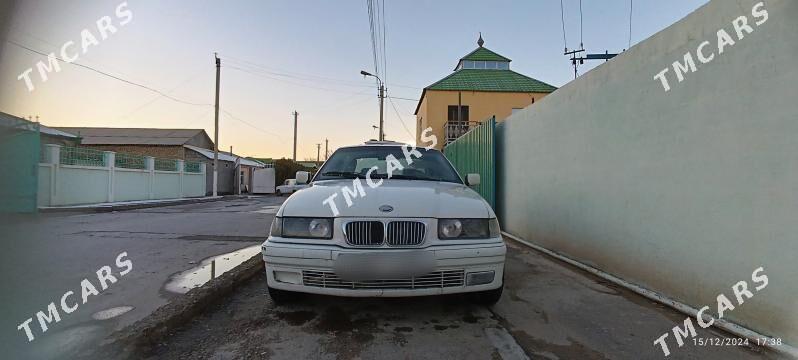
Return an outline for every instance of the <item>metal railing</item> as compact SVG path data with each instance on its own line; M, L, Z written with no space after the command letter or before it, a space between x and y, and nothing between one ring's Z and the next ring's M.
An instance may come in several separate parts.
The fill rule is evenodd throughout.
M115 162L114 166L118 168L133 169L146 169L145 157L138 155L127 154L121 153L117 153L115 156Z
M200 173L201 171L201 162L187 161L185 162L184 163L184 172L189 173Z
M178 171L177 166L177 160L173 159L169 159L155 158L154 161L154 170L159 171Z
M454 141L466 133L471 129L479 125L481 122L471 121L447 121L444 125L444 145L448 145L450 143Z
M92 166L90 167L105 167L105 156L103 151L96 150L82 147L73 147L63 146L60 151L60 164L65 165Z

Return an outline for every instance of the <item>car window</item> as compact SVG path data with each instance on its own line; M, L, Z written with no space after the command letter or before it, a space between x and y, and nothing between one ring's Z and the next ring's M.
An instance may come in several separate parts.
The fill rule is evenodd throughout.
M364 178L371 171L372 178L388 178L388 160L392 162L391 178L407 180L426 180L462 183L457 173L441 153L436 150L426 150L422 148L416 149L421 155L420 157L412 156L411 161L406 158L401 147L397 146L364 146L360 147L344 148L336 151L319 171L314 180L323 180L360 177Z

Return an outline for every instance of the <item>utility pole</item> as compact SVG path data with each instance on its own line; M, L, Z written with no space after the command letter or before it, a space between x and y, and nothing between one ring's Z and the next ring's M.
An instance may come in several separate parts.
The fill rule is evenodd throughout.
M383 81L376 75L370 73L365 71L362 71L359 73L365 77L368 76L376 78L379 84L379 92L378 97L380 100L380 114L379 131L379 135L378 137L379 141L384 141L385 136L384 135L384 114L383 116L384 111L384 107L385 89Z
M325 162L328 158L329 153L328 150L328 139L325 139Z
M219 103L220 81L220 74L221 60L215 52L216 74L215 108L214 144L214 151L213 174L213 196L218 196L218 159L219 143L218 139L219 129Z
M385 140L384 127L383 128L384 120L383 121L384 114L383 116L384 110L384 100L385 96L384 91L384 84L380 81L379 95L380 101L380 111L379 134L379 138L380 142Z
M317 164L320 163L320 145L322 144L318 143L316 144L317 146Z
M294 117L294 133L293 152L293 161L296 162L296 156L297 136L297 122L298 112L295 111L292 113Z

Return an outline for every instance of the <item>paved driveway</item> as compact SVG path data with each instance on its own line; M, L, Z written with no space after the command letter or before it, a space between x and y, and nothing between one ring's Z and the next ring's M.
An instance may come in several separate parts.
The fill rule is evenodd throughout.
M191 268L206 258L262 243L274 213L285 198L271 197L258 197L109 213L85 214L41 214L36 216L4 215L0 220L0 237L2 245L0 260L1 281L0 346L9 358L64 358L79 346L91 346L104 336L147 315L176 295L163 288L172 275ZM35 313L42 310L47 316L47 306L51 301L59 309L61 322L49 324L46 332L42 332ZM95 273L104 266L110 266L117 281L103 291ZM115 263L117 255L126 251L133 268L123 276ZM82 304L82 279L89 279L100 295L88 295L86 304ZM68 306L78 303L78 308L69 315L61 311L60 298L69 290L75 293L67 297ZM35 338L29 343L24 331L16 328L31 316L30 327ZM114 314L100 311L122 307L119 311L134 309L119 316L104 320L96 320Z
M295 304L277 307L268 298L264 273L256 277L218 305L192 321L153 349L135 357L199 359L266 358L275 359L524 359L664 359L654 340L685 319L683 315L513 242L509 242L505 294L498 304L490 308L471 304L460 296L391 299L343 298L309 295ZM772 359L777 357L760 349L727 346L701 347L688 342L683 348L672 348L668 359ZM730 335L714 330L698 330L698 336L704 338L722 338Z

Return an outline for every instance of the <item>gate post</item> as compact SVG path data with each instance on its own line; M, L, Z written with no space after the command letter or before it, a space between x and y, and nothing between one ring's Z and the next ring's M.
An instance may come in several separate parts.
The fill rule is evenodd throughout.
M108 171L107 199L107 202L114 202L114 191L115 159L115 152L108 151L104 151L104 158L106 170Z
M145 156L144 158L145 168L148 172L148 182L147 180L148 188L148 199L154 199L154 179L155 175L154 164L154 157L150 156Z
M58 174L60 166L60 155L61 145L53 144L45 144L46 154L46 161L50 166L49 193L48 206L53 206L58 205L57 198L59 188L58 183Z
M183 160L177 160L177 169L179 173L179 198L183 198L184 194L184 181L185 165L185 161Z

